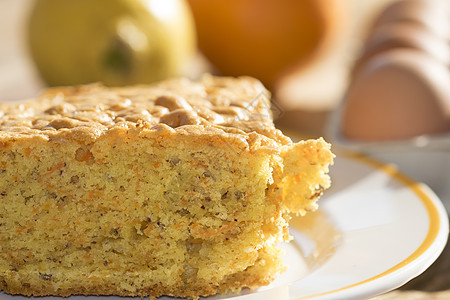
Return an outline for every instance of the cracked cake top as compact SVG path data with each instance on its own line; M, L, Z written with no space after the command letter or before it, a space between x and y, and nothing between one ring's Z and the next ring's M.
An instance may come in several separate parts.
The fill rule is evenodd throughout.
M54 88L46 90L40 97L21 102L0 103L0 140L3 141L32 135L50 139L55 138L64 133L64 137L72 136L83 136L89 141L114 128L134 128L139 127L154 130L184 133L237 135L245 139L250 135L256 133L279 144L290 144L290 140L274 127L269 93L258 80L248 77L237 78L205 76L196 83L187 79L173 79L150 85L142 85L127 87L105 87L99 84Z

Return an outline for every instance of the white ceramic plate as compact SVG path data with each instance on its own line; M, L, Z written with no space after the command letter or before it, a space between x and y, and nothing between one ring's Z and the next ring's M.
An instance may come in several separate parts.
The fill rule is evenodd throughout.
M339 154L331 171L334 186L323 196L321 203L321 212L329 216L332 223L341 235L340 241L336 247L335 251L328 261L302 279L295 282L289 287L289 294L291 299L313 298L318 299L363 299L383 293L398 287L420 274L434 262L442 251L447 241L449 230L448 218L444 207L437 197L427 186L413 181L397 171L393 166L379 163L360 155L347 155Z
M446 243L449 231L448 218L443 205L431 190L399 173L391 166L379 163L360 155L351 154L339 154L331 171L334 186L321 198L319 211L300 218L294 218L291 223L291 234L295 237L294 241L284 247L286 251L285 260L288 266L287 272L269 286L252 292L245 291L238 295L216 296L205 299L300 299L365 299L395 289L420 274L434 262L442 251ZM0 300L27 300L25 297L0 294ZM86 297L76 296L69 299L81 299L98 299L98 297ZM117 297L102 297L111 300L125 299ZM173 299L163 297L159 299Z

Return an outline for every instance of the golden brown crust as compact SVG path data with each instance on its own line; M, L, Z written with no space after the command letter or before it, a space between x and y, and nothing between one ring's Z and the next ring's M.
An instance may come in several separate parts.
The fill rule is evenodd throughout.
M4 103L0 105L1 127L0 142L20 139L28 135L40 136L46 139L62 138L81 140L90 143L108 130L144 127L149 130L166 132L170 128L173 132L205 134L220 134L224 138L238 136L245 141L253 131L282 144L287 144L291 141L274 127L272 120L270 97L268 93L259 81L249 77L233 78L222 78L206 76L199 82L192 82L186 79L174 79L150 86L139 86L115 88L109 88L96 84L83 86L48 89L40 98L20 104Z

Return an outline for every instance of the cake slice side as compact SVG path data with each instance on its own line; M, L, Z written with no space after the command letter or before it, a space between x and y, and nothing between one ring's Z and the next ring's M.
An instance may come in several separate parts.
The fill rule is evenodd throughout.
M210 134L176 131L167 126L150 128L144 127L117 128L97 139L95 143L86 145L76 140L60 139L25 138L18 142L4 144L0 152L3 176L0 187L2 196L0 237L2 248L0 255L0 282L5 292L30 295L111 294L131 296L166 295L194 297L267 284L283 269L276 244L287 236L287 211L292 209L292 202L287 202L283 191L281 200L270 190L292 189L291 182L273 176L292 176L284 165L284 155L298 155L297 146L289 147L285 153L270 151L259 143L257 148L211 127Z

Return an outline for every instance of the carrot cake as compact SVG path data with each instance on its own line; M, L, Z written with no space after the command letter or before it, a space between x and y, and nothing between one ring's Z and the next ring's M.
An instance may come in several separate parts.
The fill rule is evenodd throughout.
M328 169L333 159L329 144L322 139L293 142L273 126L269 95L260 82L252 78L226 78L207 76L197 82L181 79L170 80L153 85L113 88L96 85L48 89L38 98L19 103L1 103L0 111L0 289L6 293L33 296L55 295L64 296L74 295L169 296L193 298L220 293L234 292L246 287L253 288L270 283L284 268L278 243L289 240L288 222L292 214L303 214L316 209L318 198L330 184Z

